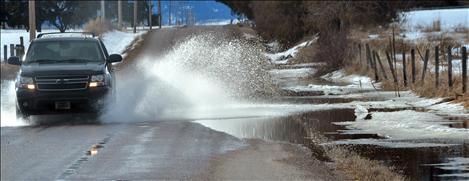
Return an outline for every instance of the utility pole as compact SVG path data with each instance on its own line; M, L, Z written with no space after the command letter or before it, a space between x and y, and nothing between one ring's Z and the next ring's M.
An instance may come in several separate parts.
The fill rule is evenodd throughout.
M162 24L162 20L161 5L161 0L158 0L158 10L159 16L158 14L159 22L159 27L161 30Z
M150 0L149 3L149 15L148 22L150 31L152 28L152 21L151 23L152 19L152 0Z
M105 1L103 0L101 0L101 21L104 22L105 20Z
M133 26L133 32L136 33L137 19L137 0L134 0L134 14L133 19L134 19L133 24L134 28Z
M36 36L36 23L35 6L35 2L34 0L30 0L28 1L29 19L29 25L30 41L34 40Z
M118 0L118 27L121 31L122 29L122 1L120 0Z

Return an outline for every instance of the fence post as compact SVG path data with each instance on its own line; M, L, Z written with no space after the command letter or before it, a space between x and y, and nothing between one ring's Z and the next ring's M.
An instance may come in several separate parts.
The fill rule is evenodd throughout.
M358 46L359 55L359 59L358 64L361 69L362 55L362 50L361 43L359 43Z
M378 81L379 81L379 78L377 66L377 62L376 55L374 53L375 52L373 49L372 53L373 52L373 63L372 63L375 74L375 80Z
M402 56L403 60L403 76L404 86L408 87L407 86L407 80L406 65L406 56L405 51L404 49L402 53L403 57Z
M462 47L462 71L463 87L463 94L465 94L467 89L467 51L466 47Z
M435 87L438 88L439 82L439 46L435 46Z
M428 63L429 51L429 49L426 49L425 56L423 62L424 60L424 66L422 72L422 78L421 80L423 85L424 81L426 72Z
M20 36L20 43L21 47L24 47L24 43L23 36Z
M4 45L3 49L4 51L3 50L4 63L7 63L7 54L8 56L7 51L7 45Z
M451 46L448 46L447 53L448 57L447 55L448 69L448 84L449 88L452 88L453 84L452 75L452 57Z
M17 57L20 57L21 55L20 49L20 45L18 44L16 44L15 49L15 53Z
M15 52L13 51L15 51L14 48L14 44L10 44L10 58L12 55L13 57Z
M371 59L371 54L369 44L366 44L366 51L367 65L367 71L371 66L372 61L371 63L372 60Z
M386 52L386 55L390 69L395 83L397 83L397 77L395 72L394 69L391 58L389 52Z
M415 81L416 73L415 56L415 50L413 49L411 49L411 61L412 71L411 69L412 73L411 71L412 75L412 82L414 85Z
M383 65L380 59L379 55L376 51L372 52L375 54L376 58L376 59L378 62L380 66L381 70L383 74L384 79L387 79L387 75Z

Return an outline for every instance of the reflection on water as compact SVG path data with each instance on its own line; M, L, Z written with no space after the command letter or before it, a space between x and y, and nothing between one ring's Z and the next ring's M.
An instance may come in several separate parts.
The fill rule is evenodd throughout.
M360 134L341 134L341 130L347 129L343 126L332 124L334 122L355 121L354 109L339 109L335 110L316 111L297 113L286 116L278 117L266 117L210 120L200 120L196 122L216 130L222 131L241 138L258 138L270 140L283 141L300 144L310 147L313 151L317 150L312 143L311 137L318 133L322 134L331 140L367 139L380 139L384 141L380 135L374 133ZM403 174L412 180L446 180L469 179L469 163L461 164L457 167L450 169L443 169L438 165L446 163L452 158L469 158L469 143L459 143L457 144L438 144L444 146L428 147L430 146L416 147L411 147L407 146L394 148L374 145L341 145L344 147L351 148L361 155L370 158L383 161L383 163L396 168L402 170ZM461 121L448 126L457 127L467 127L467 121ZM417 144L424 145L436 140L413 140ZM408 145L412 145L412 142L402 141ZM436 141L436 143L445 143Z

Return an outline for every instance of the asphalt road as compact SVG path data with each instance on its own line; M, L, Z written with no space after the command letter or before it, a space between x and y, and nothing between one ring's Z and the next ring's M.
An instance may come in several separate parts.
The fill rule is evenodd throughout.
M51 117L40 117L45 121L34 126L16 127L1 127L1 180L101 180L105 179L120 180L188 179L203 180L238 179L289 180L295 179L316 180L342 180L342 176L331 169L323 163L312 158L307 150L295 145L257 140L240 139L224 133L212 130L201 125L187 120L173 120L169 121L159 120L129 120L125 122L99 122L91 118L72 115L55 116L53 122ZM131 63L142 56L159 56L173 46L176 41L191 34L203 31L231 31L225 28L217 27L154 30L146 36L141 48L130 53L128 59L130 64L120 67L119 73L121 78L129 75L138 76Z

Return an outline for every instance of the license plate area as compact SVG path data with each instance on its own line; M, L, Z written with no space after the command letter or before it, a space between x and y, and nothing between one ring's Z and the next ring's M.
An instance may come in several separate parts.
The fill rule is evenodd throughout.
M55 109L60 110L66 110L71 109L71 105L70 101L56 101L55 104Z

